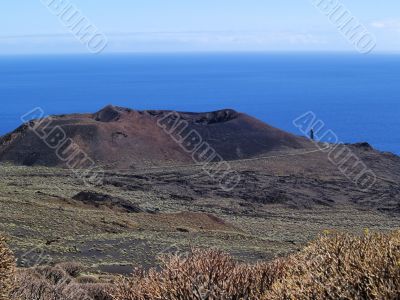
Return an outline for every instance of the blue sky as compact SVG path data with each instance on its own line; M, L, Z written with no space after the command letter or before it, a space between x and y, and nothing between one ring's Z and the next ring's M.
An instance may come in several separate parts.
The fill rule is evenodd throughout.
M130 0L64 0L72 3L102 32L107 36L109 42L104 52L165 52L188 51L355 51L329 20L312 4L312 0L283 0L279 1L259 0L238 1L234 0L148 0L144 1ZM72 35L46 7L43 3L51 0L2 0L0 18L0 54L61 53L86 53L86 47L77 41ZM340 0L351 12L377 39L376 52L398 52L400 48L400 0Z

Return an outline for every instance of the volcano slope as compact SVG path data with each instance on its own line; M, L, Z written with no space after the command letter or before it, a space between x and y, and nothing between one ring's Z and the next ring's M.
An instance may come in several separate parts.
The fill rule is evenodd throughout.
M279 137L288 137L290 142L280 143L278 137L276 145L249 153L246 147L233 139L228 142L243 147L244 158L229 161L230 166L242 177L240 183L232 190L222 190L216 182L205 173L202 166L182 158L180 150L167 152L169 159L176 158L163 165L155 159L147 166L136 157L136 168L125 168L126 164L119 165L118 157L106 156L111 160L103 161L111 167L106 171L102 184L87 186L69 170L51 161L56 167L41 166L48 158L40 156L32 166L21 166L24 157L17 156L19 149L33 151L37 148L28 149L28 133L21 130L3 138L3 160L8 162L1 165L0 198L0 231L7 234L20 266L29 266L39 261L38 256L49 258L44 263L75 260L82 262L97 271L116 273L130 273L132 264L150 266L156 264L158 255L166 252L183 251L192 247L218 248L229 252L242 260L268 259L298 250L308 241L324 231L337 230L361 233L366 229L384 231L400 228L400 158L394 154L378 152L365 144L347 145L377 176L375 184L368 189L362 189L347 178L328 158L327 153L304 140L260 124L260 128L272 130ZM87 123L114 128L121 121L103 122L95 119L108 120L118 112L126 116L143 118L153 125L155 116L166 112L139 113L111 107L101 111L99 115L76 115L55 119L84 119ZM193 124L204 130L202 135L215 126L232 126L249 118L245 115L227 121L224 112L222 124ZM81 145L94 144L94 140L87 141L79 131L72 131L83 140ZM170 136L157 130L166 142ZM214 143L222 151L231 148ZM189 120L200 115L184 114ZM117 150L121 153L128 153L127 149ZM93 150L98 159L103 157ZM110 136L105 144L112 143ZM67 131L72 121L67 121ZM214 139L207 136L209 142Z
M125 168L193 162L190 154L186 151L167 134L162 126L164 121L178 117L186 126L179 136L184 136L194 131L198 133L203 141L207 143L225 160L232 160L253 157L274 150L286 150L310 147L310 143L306 139L295 136L275 128L247 115L228 109L206 113L175 113L168 111L135 111L127 108L115 107L110 105L93 114L54 116L32 121L22 126L13 132L0 139L0 161L11 162L18 165L62 167L66 164L57 155L55 150L42 140L49 141L62 129L64 135L69 138L93 160L99 165L108 168Z

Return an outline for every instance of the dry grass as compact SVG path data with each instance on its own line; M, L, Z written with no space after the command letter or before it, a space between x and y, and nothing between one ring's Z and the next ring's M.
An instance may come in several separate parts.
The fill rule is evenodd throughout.
M15 262L14 257L12 253L8 248L3 237L0 236L0 300L9 300L9 294L12 288L13 283L13 279L15 268L14 266Z

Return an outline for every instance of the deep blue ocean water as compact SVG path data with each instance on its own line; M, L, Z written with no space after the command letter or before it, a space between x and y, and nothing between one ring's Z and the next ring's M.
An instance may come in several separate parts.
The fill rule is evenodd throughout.
M10 131L20 125L20 116L38 105L48 114L60 114L76 112L94 112L106 105L111 104L138 109L170 109L182 111L209 111L224 108L232 108L252 115L272 125L294 133L300 134L291 121L308 110L312 111L345 142L367 141L379 149L400 154L400 56L392 55L320 54L154 54L88 56L0 56L0 91L1 107L0 135Z

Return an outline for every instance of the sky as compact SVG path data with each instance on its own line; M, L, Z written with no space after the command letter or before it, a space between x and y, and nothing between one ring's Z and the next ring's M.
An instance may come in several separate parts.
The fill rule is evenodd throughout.
M49 6L58 4L63 5L72 4L78 16L82 17L106 38L103 53L126 52L175 52L186 51L191 52L214 51L356 51L352 44L340 32L334 22L314 4L319 1L330 1L338 3L376 38L375 52L400 52L400 0L394 0L305 0L283 0L279 1L261 0L196 0L112 0L2 0L0 16L0 54L86 53L89 49L85 43L76 38L74 34Z

